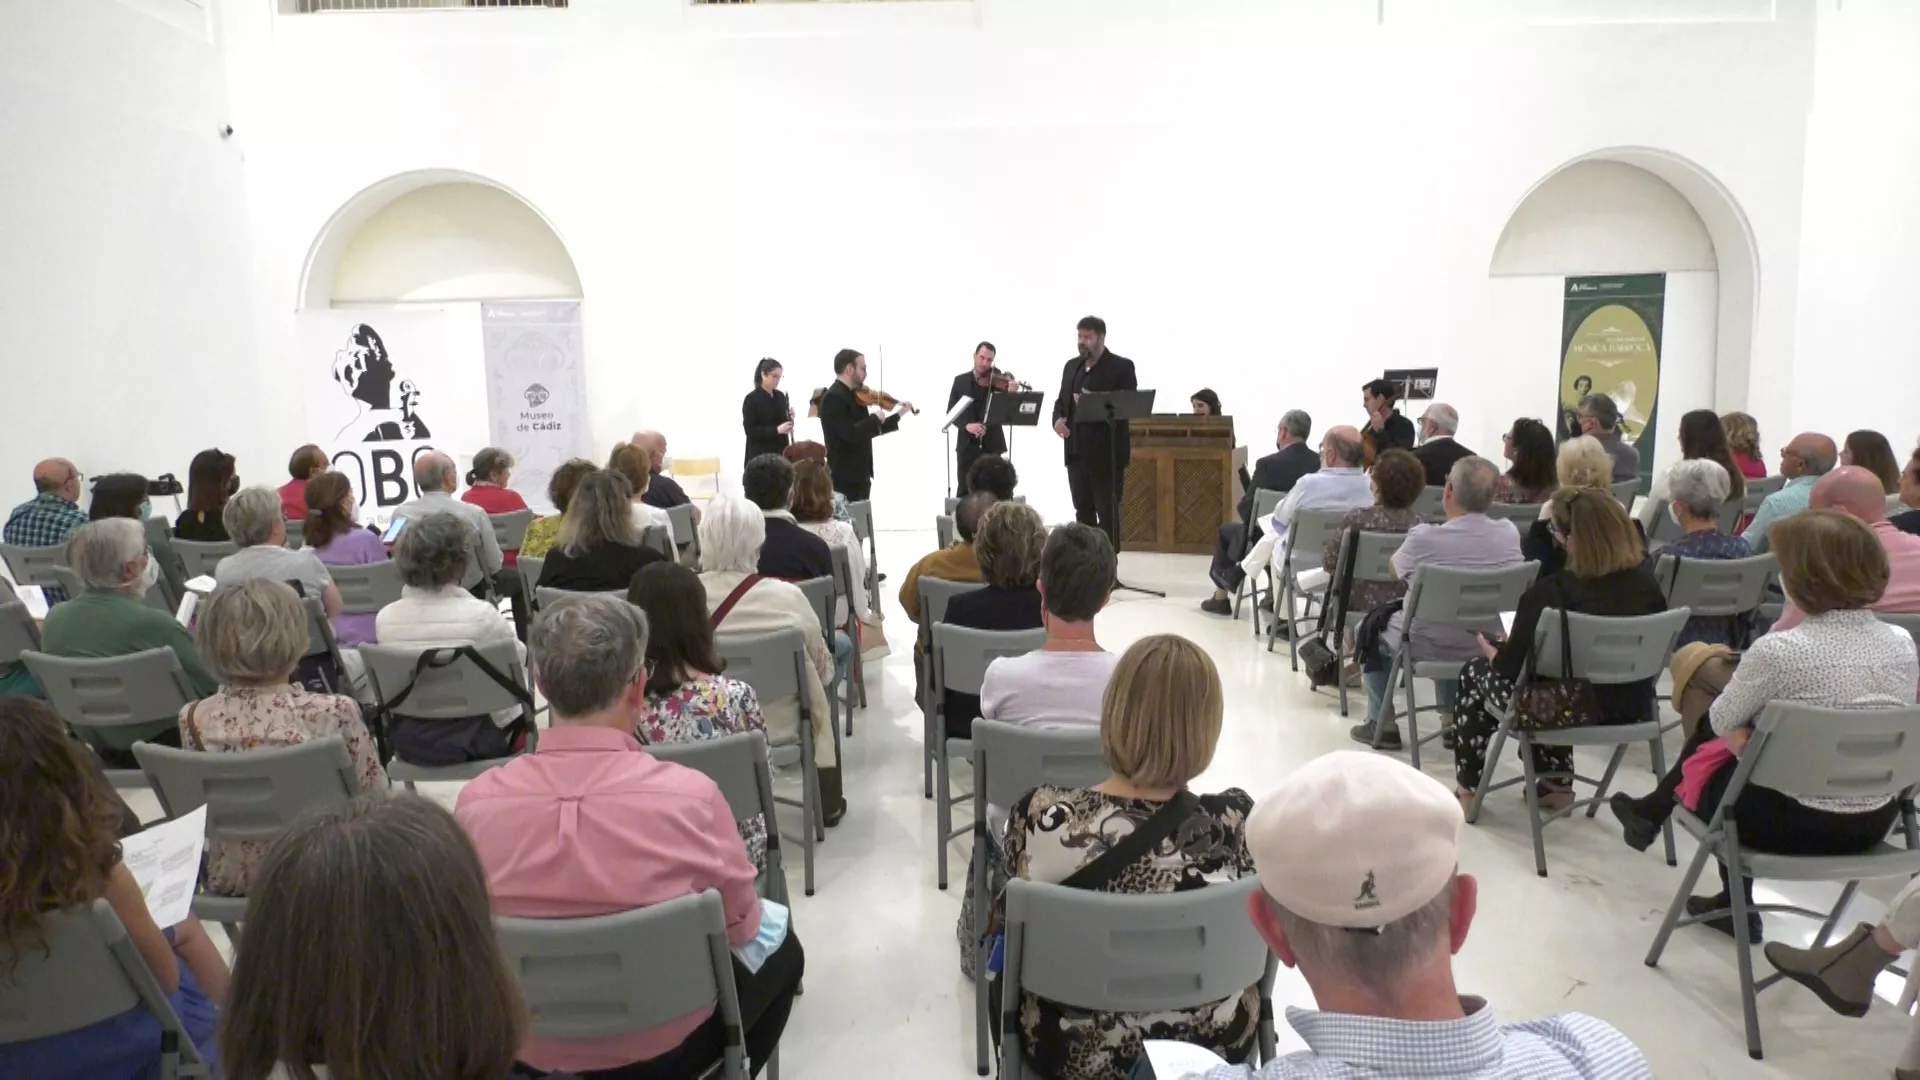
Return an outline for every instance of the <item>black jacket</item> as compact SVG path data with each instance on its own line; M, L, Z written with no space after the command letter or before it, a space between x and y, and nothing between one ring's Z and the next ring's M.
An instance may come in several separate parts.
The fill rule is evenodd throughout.
M642 502L647 505L662 509L669 509L677 506L689 504L691 500L682 487L672 478L664 475L656 469L650 474L648 490L642 495Z
M1283 449L1263 457L1257 462L1247 489L1239 505L1238 516L1243 524L1248 523L1253 509L1253 493L1259 489L1287 492L1304 476L1319 471L1322 457L1305 442L1296 442Z
M1070 435L1065 441L1065 459L1070 463L1077 459L1105 463L1112 454L1123 472L1130 459L1130 424L1125 421L1114 423L1112 435L1117 444L1117 454L1109 445L1108 425L1102 419L1071 416L1076 389L1083 392L1099 392L1139 389L1133 360L1108 351L1085 375L1084 381L1076 388L1075 381L1085 362L1078 356L1071 358L1064 366L1060 392L1056 399L1052 415L1055 420L1068 419Z
M834 570L830 547L824 540L793 521L783 517L768 515L765 522L765 539L758 565L758 572L764 576L796 581L833 576Z
M1443 486L1453 465L1460 460L1474 455L1472 451L1462 446L1449 436L1439 436L1411 450L1425 469L1427 486Z
M664 561L665 556L651 547L604 543L576 557L568 555L563 548L556 546L547 553L540 577L534 586L584 592L607 592L627 589L640 569L653 562Z
M872 442L876 437L897 430L901 419L897 414L883 418L859 404L852 391L842 382L836 379L821 397L818 407L831 474L836 490L871 479L873 474Z
M1361 425L1363 442L1372 448L1373 452L1368 460L1376 460L1379 454L1391 449L1414 450L1417 438L1413 422L1396 410L1392 410L1388 416L1381 432L1376 432L1369 422Z
M789 421L790 403L787 395L780 391L768 392L756 387L744 399L742 405L742 420L746 438L744 462L762 454L779 454L791 443L791 437L778 432L777 427Z
M956 446L961 452L976 449L984 453L1005 454L1006 443L1002 426L997 424L987 426L982 438L976 439L964 430L966 425L981 422L984 417L989 390L979 385L970 370L954 378L946 409L950 412L962 398L971 398L974 404L955 422Z

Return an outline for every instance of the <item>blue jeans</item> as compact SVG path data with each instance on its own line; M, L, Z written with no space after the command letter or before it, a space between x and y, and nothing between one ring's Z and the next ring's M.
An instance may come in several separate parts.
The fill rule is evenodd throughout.
M1384 669L1376 671L1364 671L1362 677L1368 700L1367 713L1367 723L1374 723L1379 719L1387 689L1388 670ZM1452 714L1457 704L1458 680L1435 680L1435 697L1440 710Z
M853 649L851 637L844 631L835 630L833 636L832 644L834 660L834 685L842 685L848 680Z

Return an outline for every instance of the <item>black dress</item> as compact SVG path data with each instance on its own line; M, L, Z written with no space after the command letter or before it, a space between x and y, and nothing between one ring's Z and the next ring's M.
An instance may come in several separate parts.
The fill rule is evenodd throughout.
M791 442L791 435L778 432L779 426L789 421L790 403L787 395L779 390L770 392L756 387L743 399L742 410L743 428L746 436L744 462L762 454L780 454Z
M218 512L187 510L179 514L174 526L173 535L179 539L194 542L228 542L230 537L225 527L222 515Z
M626 591L638 571L648 564L665 560L665 556L651 547L604 543L578 556L570 556L558 545L548 552L536 588L552 588L582 592Z

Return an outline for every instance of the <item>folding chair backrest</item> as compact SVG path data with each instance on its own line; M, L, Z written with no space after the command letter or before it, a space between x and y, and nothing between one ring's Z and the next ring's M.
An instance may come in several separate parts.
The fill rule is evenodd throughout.
M397 564L389 559L369 564L329 566L329 573L342 599L344 614L373 614L401 597L402 583Z
M734 817L742 821L761 814L772 820L775 808L765 735L759 731L749 731L713 739L647 745L646 751L658 760L672 762L700 772L713 780L726 798Z
M209 840L272 842L307 810L343 804L358 794L358 780L343 740L337 734L299 744L236 752L200 751L167 747L142 741L131 748L169 820L206 806Z
M147 725L177 717L181 709L197 698L175 653L162 647L117 657L103 658L58 657L36 651L23 653L22 658L54 708L65 722L76 728L108 728Z
M1612 483L1609 487L1614 497L1623 507L1631 508L1634 499L1639 492L1640 482L1637 478Z
M466 718L522 705L521 699L498 684L464 655L444 666L424 668L416 680L414 670L422 654L452 647L369 645L358 647L379 702L393 701L410 684L415 688L394 711L397 717L425 720ZM473 647L499 673L525 688L526 673L518 660L513 641L501 641Z
M171 533L164 519L153 518L146 521L148 544L153 556L159 562L161 574L161 584L165 586L164 595L170 611L177 608L186 591L185 582L188 576L185 572L184 564L174 546Z
M657 525L648 525L642 535L641 546L653 549L670 560L677 561L677 552L669 526Z
M1695 616L1729 616L1755 611L1765 602L1768 582L1777 569L1777 557L1768 553L1741 559L1680 558L1676 569L1674 556L1661 555L1656 564L1656 577L1666 593L1669 607L1688 607Z
M851 585L853 579L849 551L844 544L831 544L830 549L833 563L837 594L852 597Z
M1838 709L1777 700L1768 704L1755 724L1758 752L1747 781L1801 797L1874 797L1895 795L1920 782L1920 707Z
M697 531L693 518L693 507L690 502L666 508L666 512L670 523L674 542L677 547L697 544Z
M51 572L58 587L65 591L66 595L70 598L78 597L84 589L84 585L79 578L77 573L69 567L62 565L56 565L51 568Z
M37 624L28 613L24 602L16 599L0 604L0 664L10 664L18 662L22 654L28 651L38 651L42 648Z
M1650 615L1627 617L1610 617L1568 612L1568 628L1571 635L1573 675L1598 685L1633 683L1657 678L1667 667L1675 641L1692 613L1684 607ZM1558 609L1548 608L1540 616L1535 639L1534 672L1545 678L1562 678L1561 618Z
M322 601L315 597L304 597L302 603L307 612L307 622L309 633L309 642L305 657L325 656L338 659L338 649L330 621L326 615Z
M1918 645L1920 643L1920 614L1912 613L1896 613L1882 612L1875 615L1882 622L1905 629Z
M14 956L0 956L0 961L14 964L6 978L0 978L0 1045L71 1032L105 1020L142 1005L159 1020L162 1030L178 1033L183 1059L198 1061L177 1015L106 900L97 898L90 904L40 916L45 947L29 947Z
M1041 785L1082 788L1103 782L1113 771L1105 760L1098 727L1043 729L983 719L974 721L972 735L976 782L987 804L1006 807Z
M948 603L952 597L961 593L986 588L983 582L961 582L926 576L918 578L917 585L920 593L922 612L921 626L923 630L943 620Z
M808 662L805 652L805 638L800 629L789 627L783 629L750 633L716 632L715 637L715 653L726 665L725 675L747 682L752 686L762 703L798 695L804 709L807 703L806 695L801 692L804 678L800 665Z
M1535 503L1512 504L1508 503L1494 503L1489 505L1486 514L1490 518L1507 521L1514 524L1517 530L1523 534L1529 530L1534 522L1539 520L1543 504Z
M1499 569L1467 569L1428 565L1417 568L1405 606L1412 616L1427 624L1464 626L1476 628L1498 627L1500 613L1515 611L1520 598L1535 581L1539 568L1536 562L1523 562Z
M525 588L531 589L536 586L544 568L545 556L530 556L522 554L517 558L517 568Z
M1316 564L1320 561L1326 540L1337 532L1347 511L1344 507L1326 510L1298 510L1286 532L1285 545L1289 559L1310 560Z
M535 1036L561 1040L583 1040L639 1033L719 1002L728 1025L739 1024L727 941L724 909L717 891L708 891L610 915L565 919L494 918L499 944L526 1000Z
M517 551L524 541L525 535L535 516L532 510L525 509L501 514L491 514L489 518L499 547L504 551Z
M1429 485L1424 488L1411 507L1412 511L1420 521L1430 521L1444 516L1444 486Z
M31 546L0 544L0 556L4 559L16 584L59 588L61 584L53 569L65 563L65 545Z
M932 650L936 687L968 694L979 694L987 666L996 658L1025 655L1043 646L1046 640L1046 630L991 631L934 623L932 627Z
M793 582L807 598L809 603L819 616L823 634L829 641L834 630L833 619L835 607L836 591L835 579L830 576L826 576Z
M956 524L954 516L950 514L936 516L936 529L937 547L942 550L953 546L956 535Z
M1398 580L1398 576L1391 567L1391 560L1406 539L1406 533L1386 533L1362 531L1357 540L1352 562L1353 580L1368 582L1393 582Z
M871 504L869 500L849 501L848 508L856 537L864 543L872 538L872 527Z
M1717 516L1716 525L1719 531L1728 535L1734 535L1745 512L1744 498L1729 498L1722 506Z
M1074 1008L1110 1012L1156 1013L1188 1008L1232 997L1263 981L1269 952L1247 917L1247 900L1260 885L1252 875L1239 880L1181 892L1143 895L1087 891L1013 878L1006 893L1007 948L1006 968L1013 987Z
M304 533L304 521L289 520L285 522L286 536L285 546L291 550L300 550L305 546Z
M1649 543L1658 544L1670 543L1681 538L1684 534L1683 528L1674 520L1669 508L1671 500L1662 498L1651 501L1652 524L1647 533L1646 538Z
M554 602L569 596L586 595L609 595L626 596L626 590L622 589L597 592L561 589L549 587L540 587L535 590L536 602L537 607L544 608Z
M238 552L239 546L232 542L196 542L175 538L172 543L183 564L184 571L188 579L203 576L212 576L219 561Z
M1256 488L1253 493L1252 509L1253 521L1257 523L1269 517L1284 499L1287 493L1283 491L1260 488Z
M1745 492L1748 497L1757 495L1763 498L1784 488L1788 478L1780 474L1776 474L1769 476L1745 480Z

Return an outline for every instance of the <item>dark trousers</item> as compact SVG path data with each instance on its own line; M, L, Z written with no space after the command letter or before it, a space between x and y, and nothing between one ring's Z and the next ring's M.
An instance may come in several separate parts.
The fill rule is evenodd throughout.
M1107 533L1116 553L1121 549L1118 509L1121 503L1123 477L1116 481L1110 461L1075 458L1067 462L1068 479L1077 522L1094 525Z
M751 1075L758 1075L777 1047L804 972L804 954L798 938L790 931L785 942L768 957L757 973L750 973L735 957L733 969ZM695 1080L722 1057L725 1044L724 1025L717 1007L713 1015L674 1049L653 1059L611 1069L575 1072L583 1080ZM514 1077L542 1077L548 1075L516 1062Z
M493 575L491 582L495 595L509 598L517 639L525 643L529 621L527 595L532 587L531 583L524 583L517 568L503 568ZM469 590L477 598L486 599L488 594L484 583Z
M957 482L955 488L955 498L963 498L969 493L968 474L973 464L985 454L978 444L966 438L956 448Z
M1215 586L1230 593L1238 589L1245 576L1239 564L1252 542L1257 542L1263 535L1263 531L1257 524L1252 527L1250 537L1245 526L1238 523L1220 525L1210 570L1210 577Z
M871 485L871 477L856 480L849 478L833 477L833 484L834 490L843 495L850 501L864 501L870 499Z
M1866 852L1885 839L1899 815L1899 803L1891 801L1881 809L1855 813L1839 813L1810 808L1785 793L1748 783L1741 792L1734 808L1739 844L1744 848L1791 856L1850 855ZM1724 764L1708 782L1698 814L1704 821L1716 812L1737 768L1737 760ZM1724 895L1730 896L1728 870L1723 862L1719 867ZM1747 903L1753 903L1751 879L1742 878L1742 888ZM1711 725L1703 722L1701 728L1710 730Z

